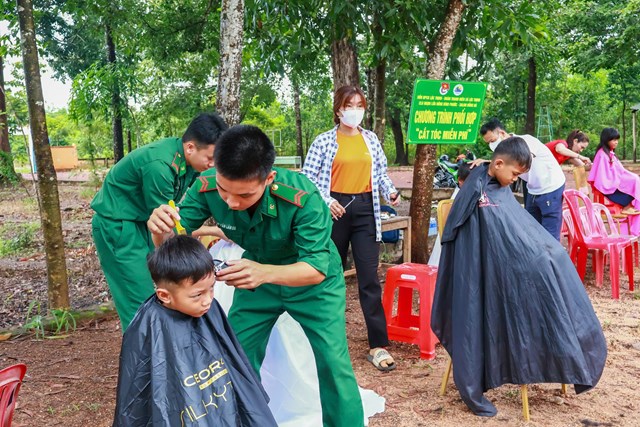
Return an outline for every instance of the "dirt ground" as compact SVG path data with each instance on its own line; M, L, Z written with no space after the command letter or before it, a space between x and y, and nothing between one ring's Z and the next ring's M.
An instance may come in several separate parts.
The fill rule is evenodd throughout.
M39 426L98 427L111 425L117 376L121 334L118 321L111 315L98 319L79 322L76 332L62 338L35 339L34 334L24 334L0 343L0 368L19 362L28 364L28 371L19 396L14 426ZM438 346L436 359L429 361L421 360L416 346L393 342L389 349L398 362L398 369L390 373L379 373L365 359L367 349L366 332L358 300L355 279L349 279L347 286L347 327L351 357L359 385L375 391L386 398L386 411L370 419L370 427L432 426L524 426L521 413L519 386L506 385L486 393L499 409L498 415L490 419L476 417L467 410L451 381L444 397L437 395L447 359L444 350ZM622 279L620 301L612 301L606 279L604 288L595 288L593 274L587 275L587 288L607 338L609 354L602 380L594 390L577 397L571 388L568 396L561 396L559 384L529 385L531 426L637 426L640 413L639 389L640 365L640 292L629 292L626 278ZM109 294L91 242L89 201L92 195L90 188L76 184L60 186L60 193L73 309L80 309L109 301ZM42 252L41 233L37 231L32 242L25 239L25 248L20 253L0 257L0 330L19 327L25 323L27 309L33 301L40 302L42 311L46 310L46 271ZM0 238L8 240L29 224L38 222L37 205L25 191L0 189Z

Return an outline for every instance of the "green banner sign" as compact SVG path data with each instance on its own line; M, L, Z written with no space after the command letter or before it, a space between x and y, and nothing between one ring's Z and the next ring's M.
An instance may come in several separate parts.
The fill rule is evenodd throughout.
M415 84L413 93L407 138L407 143L420 144L470 144L475 143L482 112L486 89L486 83L431 80L418 79Z

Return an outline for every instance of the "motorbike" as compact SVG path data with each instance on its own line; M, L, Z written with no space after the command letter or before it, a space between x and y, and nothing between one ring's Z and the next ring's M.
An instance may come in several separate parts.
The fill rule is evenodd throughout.
M449 162L449 156L445 154L441 155L438 160L436 170L434 174L434 188L454 188L458 186L457 172L461 164L464 163L469 162L475 159L475 155L470 150L466 150L465 153L458 156L455 163Z

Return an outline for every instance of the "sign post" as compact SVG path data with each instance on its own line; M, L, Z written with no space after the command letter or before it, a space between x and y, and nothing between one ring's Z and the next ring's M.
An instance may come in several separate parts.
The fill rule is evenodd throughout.
M486 90L486 84L479 82L465 82L418 79L415 84L413 93L407 138L407 143L414 144L472 144L476 141Z

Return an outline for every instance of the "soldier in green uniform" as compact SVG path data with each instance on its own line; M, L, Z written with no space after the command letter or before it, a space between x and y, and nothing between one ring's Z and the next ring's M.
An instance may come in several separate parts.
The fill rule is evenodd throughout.
M167 138L136 149L119 161L108 173L101 188L92 201L91 206L95 212L92 221L92 232L99 259L121 321L123 331L127 328L139 306L154 293L153 281L147 268L146 257L154 248L146 223L154 208L171 200L179 201L200 173L213 166L214 144L227 126L222 118L214 113L202 113L191 122L182 138Z
M225 260L229 266L217 273L217 278L236 288L228 319L258 375L272 327L280 315L286 311L299 322L308 337L316 360L324 426L358 427L364 424L363 410L347 347L345 316L346 293L340 257L331 239L331 216L315 185L301 174L273 167L276 151L267 136L258 127L238 125L229 129L216 144L215 160L216 168L203 173L189 191L180 206L179 214L167 204L155 209L147 224L157 244L170 235L175 219L180 219L187 231L198 229L211 215L227 237L245 249L242 260Z

